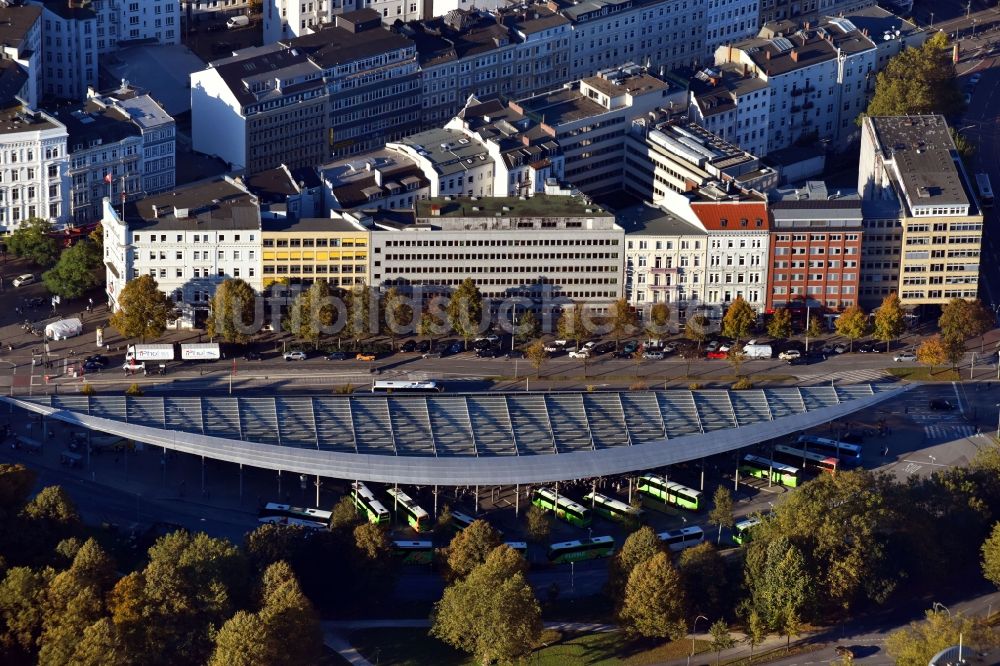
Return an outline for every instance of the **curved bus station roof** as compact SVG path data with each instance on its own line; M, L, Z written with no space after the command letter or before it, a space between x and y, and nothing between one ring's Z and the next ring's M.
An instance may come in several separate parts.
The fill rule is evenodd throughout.
M785 387L738 391L718 390L679 390L623 392L479 393L418 395L374 395L274 397L147 397L64 395L3 398L14 405L72 424L173 450L256 467L335 478L418 485L502 485L537 483L596 477L651 469L733 450L836 420L907 391L912 385L862 384L841 386Z

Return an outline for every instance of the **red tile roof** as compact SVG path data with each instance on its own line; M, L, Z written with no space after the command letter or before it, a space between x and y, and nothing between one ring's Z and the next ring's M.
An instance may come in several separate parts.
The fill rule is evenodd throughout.
M756 230L767 230L769 226L767 206L764 202L728 201L691 202L692 209L705 228L710 231L737 231L741 229ZM747 221L746 227L741 224L742 219ZM761 221L758 227L757 220Z

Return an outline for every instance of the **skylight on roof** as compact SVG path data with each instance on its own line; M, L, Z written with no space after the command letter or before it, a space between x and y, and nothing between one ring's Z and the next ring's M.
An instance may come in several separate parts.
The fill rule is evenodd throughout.
M771 40L772 45L780 52L790 51L793 47L791 41L786 38L782 37L777 37Z

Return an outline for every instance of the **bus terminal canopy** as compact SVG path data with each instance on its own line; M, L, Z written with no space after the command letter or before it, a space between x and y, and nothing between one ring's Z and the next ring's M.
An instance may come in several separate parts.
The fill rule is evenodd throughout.
M905 392L913 385L864 384L840 386L786 387L749 390L436 394L432 395L367 395L280 397L148 397L61 395L3 398L14 405L74 425L194 455L268 469L342 479L421 485L502 485L537 483L597 477L647 470L734 450L840 419Z

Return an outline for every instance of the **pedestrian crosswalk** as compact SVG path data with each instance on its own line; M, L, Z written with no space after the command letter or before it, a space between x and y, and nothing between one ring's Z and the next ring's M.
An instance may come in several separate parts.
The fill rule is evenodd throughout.
M797 375L800 381L804 383L830 383L849 384L868 383L884 381L890 378L883 369L859 369L857 370L848 370L814 374L803 374Z
M923 428L928 441L950 441L976 435L976 428L967 424L945 423L940 423L932 425L928 425Z

